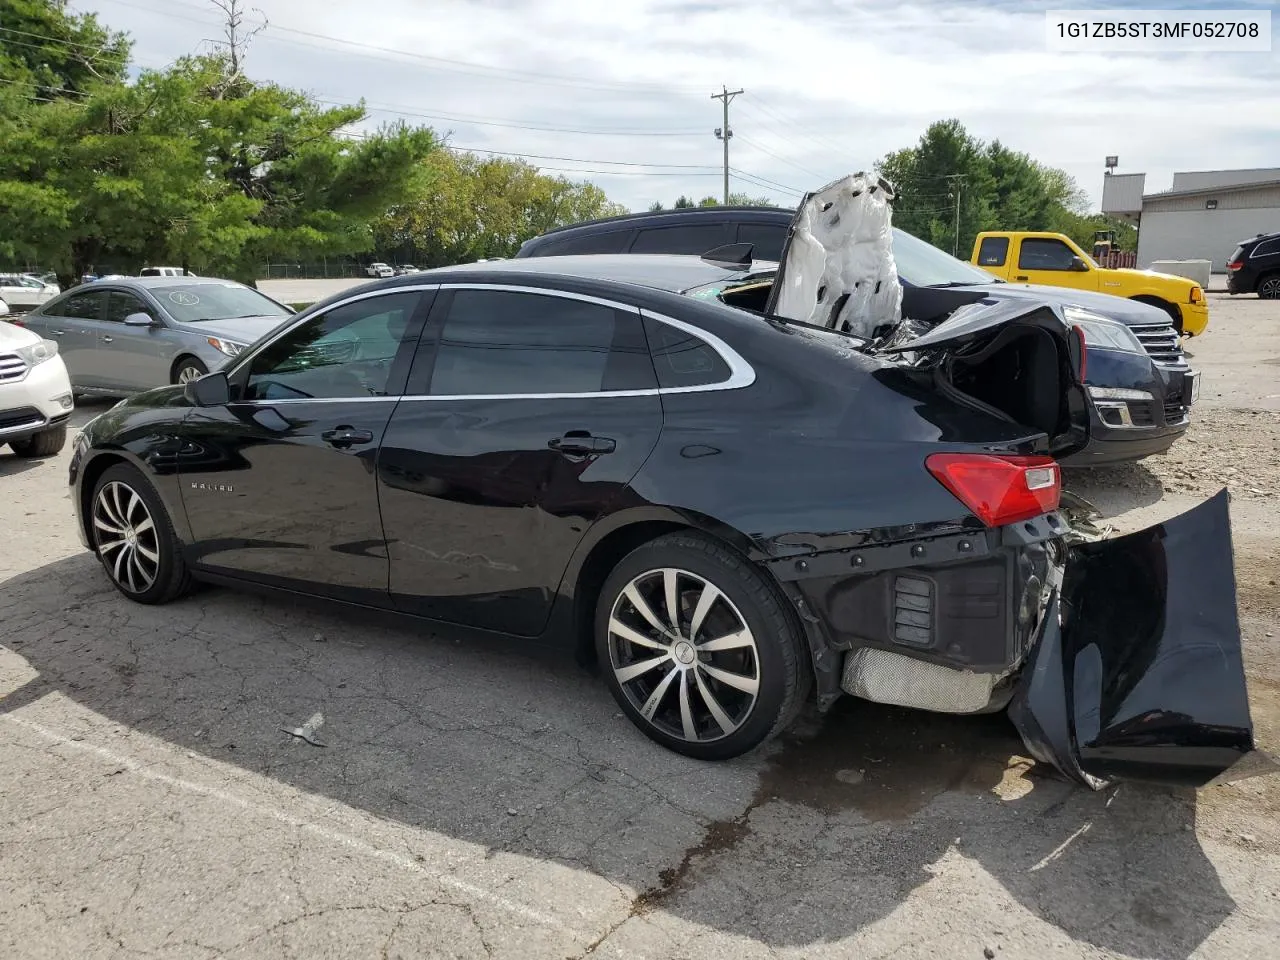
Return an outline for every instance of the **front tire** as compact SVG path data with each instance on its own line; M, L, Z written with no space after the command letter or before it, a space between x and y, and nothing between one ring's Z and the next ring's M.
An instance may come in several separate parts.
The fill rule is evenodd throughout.
M182 557L180 544L166 509L155 489L140 471L128 464L118 464L107 469L95 484L88 512L91 543L112 584L129 599L144 604L162 604L177 598L191 589L191 577Z
M810 678L800 627L777 588L747 560L711 538L684 533L668 535L637 548L617 565L602 587L595 618L596 649L609 690L628 717L652 740L686 756L707 760L724 760L746 753L782 731L794 720L808 695Z
M14 453L20 458L41 458L55 455L60 452L65 444L67 432L67 425L63 424L56 427L45 430L21 441L10 441L10 445Z
M208 367L196 357L182 357L174 366L172 377L172 384L183 384L196 379L208 373Z

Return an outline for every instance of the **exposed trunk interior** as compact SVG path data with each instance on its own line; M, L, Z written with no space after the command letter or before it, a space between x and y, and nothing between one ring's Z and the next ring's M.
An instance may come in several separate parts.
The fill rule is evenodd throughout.
M1051 440L1070 430L1070 418L1066 403L1068 383L1064 382L1065 359L1060 340L1042 327L1016 324L1002 329L986 343L980 343L947 357L935 370L949 388L966 402L1046 434Z

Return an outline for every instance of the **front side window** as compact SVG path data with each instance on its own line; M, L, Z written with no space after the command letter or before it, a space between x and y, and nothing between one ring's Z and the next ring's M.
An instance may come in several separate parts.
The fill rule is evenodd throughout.
M1073 262L1076 255L1073 250L1060 240L1048 238L1024 238L1021 243L1018 265L1019 269L1066 271L1073 270Z
M233 283L175 283L150 288L152 293L178 323L193 323L247 317L277 317L282 319L291 315L287 309L264 295L248 287Z
M242 399L262 401L323 398L361 398L390 396L398 360L410 351L411 322L420 298L418 292L404 292L347 303L313 317L252 357Z
M1009 237L986 237L981 241L978 260L980 266L1002 266L1006 262L1009 245Z
M137 313L143 313L155 320L154 311L135 295L124 291L118 291L112 290L109 294L108 304L104 319L110 322L123 323L127 316Z
M656 381L638 315L599 304L554 295L473 289L453 292L435 350L428 393L435 396L564 395L654 388Z

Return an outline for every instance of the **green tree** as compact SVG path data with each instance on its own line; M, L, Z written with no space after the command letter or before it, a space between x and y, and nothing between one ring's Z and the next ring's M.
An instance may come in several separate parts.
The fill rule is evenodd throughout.
M599 186L541 174L536 167L524 161L501 158L481 158L471 153L437 150L420 163L420 175L404 201L391 208L376 224L376 249L385 255L426 267L513 255L523 241L561 225L627 212L623 207L610 203Z
M0 0L0 82L0 86L19 86L25 96L51 100L62 99L84 93L101 83L119 83L124 79L130 47L126 34L111 31L100 24L93 13L72 14L65 0Z
M170 70L142 72L134 83L99 83L83 96L54 102L7 100L0 121L0 256L41 264L67 278L104 264L131 273L146 260L175 261L197 270L252 280L257 264L271 258L347 254L372 247L371 222L410 187L422 159L438 145L434 134L427 128L389 127L353 140L341 131L363 118L363 107L320 108L301 93L250 81L232 71L226 55L181 58Z
M908 232L967 259L977 233L984 230L1055 230L1072 233L1084 218L1087 201L1083 192L1066 172L1043 165L1024 153L1009 149L997 140L987 144L970 135L957 119L931 123L916 146L895 151L878 161L877 171L895 184L898 194L894 204L894 223Z

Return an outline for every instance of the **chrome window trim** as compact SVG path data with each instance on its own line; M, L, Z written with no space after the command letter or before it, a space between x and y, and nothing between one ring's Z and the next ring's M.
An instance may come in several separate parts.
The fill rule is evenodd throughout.
M409 394L379 397L317 398L287 398L275 400L235 401L240 404L270 406L295 403L350 403L398 401L523 400L639 397L741 389L755 382L755 371L743 357L720 338L700 327L654 311L601 297L553 288L521 285L462 282L399 286L361 293L333 302L326 311L365 299L398 293L469 289L533 294L576 300L625 311L669 325L703 341L717 353L730 369L730 376L725 380L710 384L663 388L565 393L545 393L450 395ZM313 317L316 311L304 311L297 321L255 347L253 354L237 357L235 363L225 368L229 378L238 373L242 363L252 363L253 357Z

